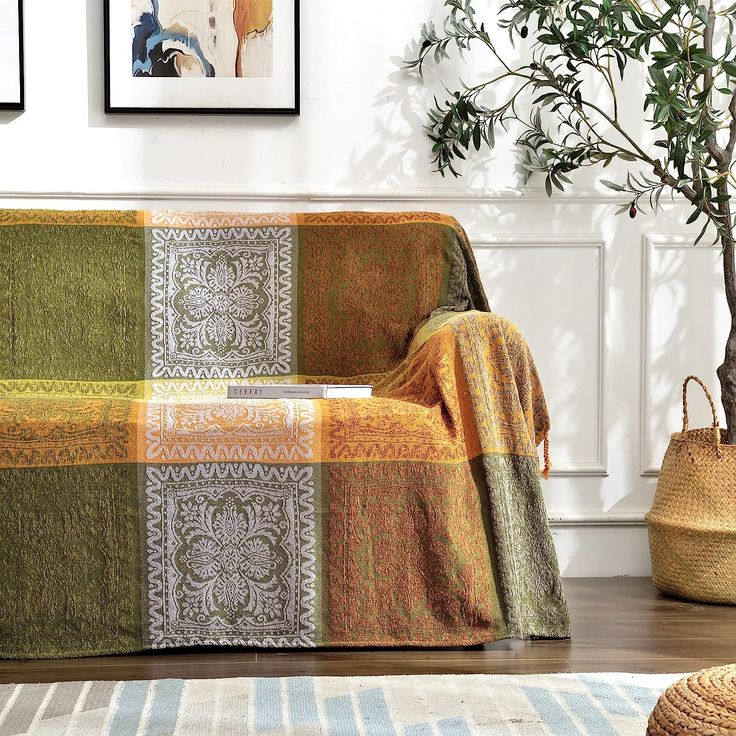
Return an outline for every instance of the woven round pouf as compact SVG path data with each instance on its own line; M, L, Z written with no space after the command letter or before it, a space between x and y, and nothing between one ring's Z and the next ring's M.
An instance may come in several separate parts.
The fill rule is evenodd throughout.
M649 719L647 736L724 736L736 736L736 664L703 670L677 682L670 686L660 698Z

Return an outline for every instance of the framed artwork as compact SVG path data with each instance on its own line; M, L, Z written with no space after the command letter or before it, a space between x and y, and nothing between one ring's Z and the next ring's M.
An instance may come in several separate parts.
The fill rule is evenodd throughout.
M9 110L24 110L23 29L22 0L0 0L0 109Z
M299 0L105 0L105 109L107 113L264 114L299 114Z

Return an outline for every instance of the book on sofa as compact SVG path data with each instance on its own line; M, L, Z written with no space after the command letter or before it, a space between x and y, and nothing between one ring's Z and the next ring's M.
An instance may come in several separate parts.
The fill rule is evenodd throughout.
M237 399L298 399L371 398L373 386L369 385L335 384L252 384L238 385L228 385L228 398Z

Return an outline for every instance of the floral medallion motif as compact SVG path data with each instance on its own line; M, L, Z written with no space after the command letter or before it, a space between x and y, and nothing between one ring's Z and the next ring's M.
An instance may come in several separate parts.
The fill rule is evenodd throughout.
M148 614L150 642L154 648L208 644L225 644L255 646L314 646L315 555L314 550L314 490L312 466L270 467L253 464L201 464L185 466L148 466L146 477Z
M235 227L224 229L151 229L151 284L150 289L151 377L220 378L286 374L291 370L292 270L292 229L273 227L260 228Z

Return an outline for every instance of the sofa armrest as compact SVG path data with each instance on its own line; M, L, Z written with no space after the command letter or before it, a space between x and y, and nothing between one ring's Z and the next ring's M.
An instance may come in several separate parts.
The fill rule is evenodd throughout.
M435 336L451 332L471 391L477 397L483 394L490 400L501 393L495 389L502 382L508 383L513 381L518 402L516 409L523 414L530 438L535 446L544 443L545 478L550 468L548 440L550 421L545 398L538 372L526 340L518 328L509 320L494 313L473 310L461 312L444 312L436 314L418 326L409 347L409 353L419 350Z
M469 310L467 311L446 311L437 313L419 324L415 330L409 346L408 353L412 353L442 329L453 324L457 324L466 319L477 320L488 313L475 310Z

